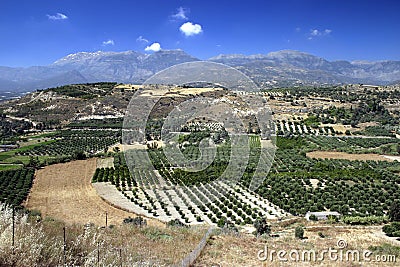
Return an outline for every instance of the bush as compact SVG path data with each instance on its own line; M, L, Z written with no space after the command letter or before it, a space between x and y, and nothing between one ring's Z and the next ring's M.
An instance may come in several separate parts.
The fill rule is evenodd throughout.
M399 200L395 200L390 207L389 212L389 217L391 221L400 221L400 202Z
M169 221L167 224L167 226L178 227L188 227L187 225L183 223L178 219L176 219Z
M295 229L295 237L301 239L305 238L304 237L304 231L303 227L299 226L298 225Z
M400 236L400 222L391 222L393 223L383 226L382 231L386 233L385 234L391 237L398 236Z
M86 156L84 152L82 151L74 151L73 155L72 156L73 159L77 160L81 160L86 159Z
M335 223L339 221L339 218L337 216L329 215L328 215L327 219L329 223Z
M364 216L366 217L360 216L346 216L342 218L342 221L347 224L356 225L369 225L386 223L388 222L388 218L385 216Z
M392 234L393 237L400 237L400 230L398 231L394 231Z
M217 226L221 228L225 226L226 222L226 218L223 217L219 219L217 223Z
M41 217L41 211L37 210L33 209L35 210L29 210L29 216L34 217Z
M312 221L318 221L318 219L316 215L312 214L309 216L309 219Z
M128 224L132 224L136 226L141 226L139 227L147 225L147 221L146 220L139 216L139 217L132 218L130 217L124 219L123 222L123 223Z
M256 232L257 236L265 234L269 235L271 233L271 229L266 220L266 218L259 218L261 219L257 219L254 223L254 227L256 228Z

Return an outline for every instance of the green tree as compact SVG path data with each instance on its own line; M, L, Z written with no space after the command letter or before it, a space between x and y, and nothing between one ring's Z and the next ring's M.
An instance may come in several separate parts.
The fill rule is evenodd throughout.
M400 202L399 200L395 200L391 205L388 214L391 221L400 221Z
M256 229L257 236L264 234L270 235L269 234L271 233L271 229L269 224L267 223L266 218L259 218L261 219L257 219L254 223L254 226Z
M38 168L40 165L40 159L39 161L38 157L36 157L30 156L29 161L27 165L27 167Z
M82 151L74 151L73 155L72 156L73 159L77 160L81 160L86 159L86 156L84 152Z
M223 228L226 224L226 219L227 218L223 217L218 220L217 225L218 227Z
M304 237L304 231L303 227L299 226L298 225L295 229L295 237L301 239L305 238Z

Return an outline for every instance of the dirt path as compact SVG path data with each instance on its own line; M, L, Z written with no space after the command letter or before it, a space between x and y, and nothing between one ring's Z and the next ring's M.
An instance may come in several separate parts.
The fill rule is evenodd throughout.
M135 214L124 211L111 206L100 198L91 184L91 180L96 168L96 158L86 160L76 161L60 164L51 165L37 171L33 186L26 205L27 209L33 209L40 210L43 217L48 216L65 221L67 223L87 223L91 222L100 225L105 225L105 214L108 213L108 224L120 224L124 218L130 216L134 218ZM162 223L153 219L147 219L148 224L162 226Z

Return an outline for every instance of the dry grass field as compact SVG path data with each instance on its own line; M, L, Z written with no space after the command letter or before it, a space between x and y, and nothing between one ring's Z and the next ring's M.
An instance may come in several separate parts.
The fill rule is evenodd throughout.
M379 235L380 227L360 227L338 226L327 225L303 222L305 226L305 239L301 240L294 237L294 225L285 228L279 227L272 227L272 233L280 236L278 237L257 238L250 235L241 235L240 237L230 234L226 235L222 234L211 237L207 245L194 266L200 267L211 266L235 266L239 267L248 266L398 266L400 260L398 254L396 258L398 262L377 262L375 256L390 255L395 249L392 243ZM371 262L362 261L362 257L360 256L360 261L354 260L354 262L351 254L347 257L346 251L355 250L360 251L360 255L366 250L373 250L374 246L382 246L386 248L383 252L374 251L370 258ZM337 250L337 254L332 254L339 256L342 252L343 260L332 258L332 261L327 253L322 259L321 255L323 250L327 250L330 248ZM316 261L310 260L306 257L306 261L302 262L301 253L310 250L316 251ZM289 253L293 250L300 252L300 261L291 260ZM283 250L287 252L286 256L282 256L288 261L280 261L277 256L278 250ZM267 260L258 258L258 254L260 250L264 250L267 246ZM348 245L343 249L338 247L338 240L344 240ZM266 255L260 254L261 258ZM397 247L397 254L400 252ZM292 254L294 259L297 256ZM272 261L270 255L273 255ZM271 251L275 250L275 254Z
M0 266L14 266L18 267L35 266L152 266L171 266L177 264L195 248L205 232L206 228L196 228L144 226L140 227L126 224L105 228L93 226L85 226L81 224L65 224L64 222L47 218L38 222L34 220L26 219L28 216L17 216L15 228L15 247L12 246L11 212L9 211L0 214ZM65 227L65 253L64 255L63 227Z
M97 194L91 183L91 179L96 169L96 159L92 158L87 160L76 161L60 164L51 165L37 171L33 187L26 203L26 208L41 211L43 217L49 216L69 223L94 223L97 225L105 225L105 214L108 213L108 224L121 224L124 218L130 216L132 217L136 215L116 208L103 201ZM164 227L164 224L156 220L148 219L148 224L156 226Z

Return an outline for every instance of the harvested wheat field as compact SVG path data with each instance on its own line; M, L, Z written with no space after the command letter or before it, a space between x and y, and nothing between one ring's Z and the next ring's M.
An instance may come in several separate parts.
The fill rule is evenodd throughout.
M105 214L108 213L108 224L121 224L124 218L130 216L134 218L135 214L118 209L108 204L99 197L91 184L91 180L96 168L96 158L86 160L74 161L66 163L51 165L37 171L33 186L31 192L25 205L27 209L33 209L41 211L43 217L49 216L63 221L67 223L94 223L97 225L105 225ZM153 219L147 219L148 225L161 226L165 224Z
M306 156L312 158L336 159L359 160L366 161L366 160L385 161L393 161L393 160L382 155L374 154L370 153L364 154L352 154L343 152L329 151L313 151L307 153Z

